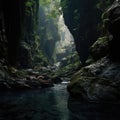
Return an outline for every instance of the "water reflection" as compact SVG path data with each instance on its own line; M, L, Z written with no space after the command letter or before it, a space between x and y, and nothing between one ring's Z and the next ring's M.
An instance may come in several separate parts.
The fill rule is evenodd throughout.
M68 99L68 94L66 90L66 84L62 83L64 84L58 85L54 86L56 87L51 88L43 89L35 91L14 92L7 92L5 93L1 92L0 95L0 120L120 120L120 113L119 108L120 110L120 105L100 104L81 103L71 98Z
M11 93L13 92L4 93L0 93L0 98L1 96L0 103L0 120L67 120L68 118L67 100L68 99L67 95L67 91L65 91L66 87L66 85L58 85L52 88L44 89L43 89L35 91L17 92Z
M83 102L81 103L72 98L69 98L68 102L69 114L69 120L120 120L120 105L114 104L99 104L95 103L97 104L91 103L83 103Z

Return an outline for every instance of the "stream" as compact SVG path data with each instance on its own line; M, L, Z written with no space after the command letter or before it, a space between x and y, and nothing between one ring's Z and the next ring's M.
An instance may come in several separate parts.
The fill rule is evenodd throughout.
M81 103L69 97L66 89L67 83L65 81L60 84L56 84L54 87L50 88L46 88L38 90L21 91L11 92L0 92L0 120L120 120L120 110L119 112L120 107L119 105L99 104L85 103Z

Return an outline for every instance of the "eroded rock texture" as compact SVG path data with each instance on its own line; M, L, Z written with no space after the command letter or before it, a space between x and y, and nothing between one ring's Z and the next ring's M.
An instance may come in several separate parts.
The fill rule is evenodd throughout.
M39 2L39 0L27 1L29 0L15 0L11 1L7 0L1 0L0 3L0 53L1 59L4 58L8 61L9 64L14 66L18 66L18 64L24 66L30 66L30 64L34 58L33 54L35 53L35 50L32 49L32 47L28 47L32 44L34 45L36 28L37 17L37 13ZM23 56L26 56L26 59L23 60ZM28 49L24 48L26 47L30 49ZM23 42L24 44L24 45L22 44Z
M96 40L98 35L97 26L100 21L101 11L96 8L97 1L96 0L92 0L90 3L89 0L74 0L76 1L68 0L62 0L64 16L66 25L67 25L72 34L73 34L76 46L76 49L80 57L81 62L84 64L89 54L89 48Z
M109 25L108 23L108 29L110 33L111 34L113 35L113 39L111 40L109 45L110 49L110 58L115 61L119 61L120 59L120 55L118 51L120 51L119 43L120 37L120 1L116 2L114 2L114 4L107 10L106 14L108 14L109 23L108 21Z
M71 82L68 87L68 92L69 90L70 94L80 99L88 101L101 102L105 102L109 103L110 102L115 103L119 103L120 101L120 66L119 43L120 35L119 33L120 23L119 19L120 15L120 3L119 1L115 1L112 6L105 12L106 16L105 21L106 19L107 28L109 32L109 36L113 35L111 39L101 38L100 37L96 43L91 47L93 58L98 61L90 65L83 68L74 75L73 76L71 80Z

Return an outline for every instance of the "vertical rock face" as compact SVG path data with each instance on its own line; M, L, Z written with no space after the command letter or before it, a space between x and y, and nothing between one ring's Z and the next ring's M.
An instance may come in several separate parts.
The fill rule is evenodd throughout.
M16 1L14 0L12 1L6 0L1 1L4 3L2 5L3 9L3 13L5 25L5 29L6 35L8 42L8 59L9 63L13 65L14 64L15 64L17 59L18 49L19 42L21 29L20 24L20 0Z
M32 67L35 60L35 55L39 53L38 52L36 41L40 38L37 37L37 20L39 5L39 0L23 0L25 1L21 2L20 10L21 14L20 12L21 17L20 15L21 25L21 35L20 39L21 39L19 46L19 54L18 58L19 64L21 67Z
M16 0L18 1L14 0L10 1L11 0L1 0L0 3L0 55L2 58L6 57L6 58L10 65L11 65L15 66L19 64L26 67L30 65L30 63L32 63L34 59L35 49L33 51L33 49L35 46L36 29L37 19L37 13L39 4L39 0ZM8 45L7 43L8 40ZM24 58L25 56L25 60ZM6 49L3 49L4 48Z
M5 31L4 35L3 36L3 32L1 32L0 39L0 57L5 57L6 55L6 58L10 65L14 66L25 67L33 67L34 63L38 62L42 64L44 60L46 65L48 61L46 59L53 63L56 59L55 52L56 42L60 40L60 35L58 31L58 24L59 18L58 20L59 13L56 7L61 7L58 5L59 1L51 1L51 4L47 4L49 5L45 8L45 11L41 6L40 8L41 1L39 0L19 0L17 1L13 0L12 2L8 0L1 0L0 3L0 31ZM6 36L6 40L3 40L4 36L5 36ZM8 40L8 44L4 41ZM46 13L46 8L48 13L47 15ZM39 26L39 29L36 27Z
M1 46L3 46L7 49L8 47L8 52L3 50L2 52L1 50L1 54L3 52L7 52L3 54L9 53L8 54L8 60L10 64L12 64L16 61L16 57L19 40L20 30L20 16L19 3L20 5L19 0L17 1L1 0L0 7L0 21L1 27L0 29L1 33L1 37L0 39L4 41L2 42L0 42L1 44ZM8 44L6 47L5 44L6 39L7 37L8 43ZM6 38L5 37L6 35Z
M86 0L74 0L76 1L68 0L61 0L61 2L64 13L65 22L72 34L73 34L75 41L77 51L80 57L81 62L84 63L87 58L89 54L89 47L96 41L98 36L100 32L99 32L102 27L100 27L101 19L102 12L103 12L105 8L106 10L106 6L110 5L114 0L103 0L99 1L93 0L92 1Z
M79 98L81 100L85 100L94 102L111 103L120 103L120 59L120 55L118 51L120 51L119 43L120 35L120 3L119 1L115 1L106 11L103 15L104 22L109 33L108 35L109 35L113 36L109 40L104 37L98 39L92 47L94 48L93 52L97 52L93 55L96 57L99 57L97 61L94 63L88 66L82 68L81 70L74 74L68 87L68 90L72 96ZM103 48L104 50L104 55L103 52ZM107 50L104 49L108 48L107 49ZM109 48L109 53L108 51Z
M97 33L97 26L100 21L100 16L101 14L96 7L96 0L92 0L91 2L88 0L78 0L74 1L70 0L62 0L61 5L62 3L64 14L64 16L66 24L69 28L74 37L77 51L78 51L80 58L81 62L84 63L88 56L89 52L89 48L92 43L96 40L98 34Z
M119 45L120 35L120 1L118 1L114 2L114 4L107 10L106 14L108 14L108 19L107 17L108 21L108 30L110 33L111 35L112 33L113 38L110 42L109 44L110 52L110 58L115 61L120 61L120 54L117 52L120 51L120 46L119 48L120 43Z
M1 0L0 3L0 27L1 35L0 40L1 38L0 45L1 43L0 47L4 46L3 47L7 50L5 52L2 48L1 53L2 55L2 53L7 56L2 56L2 57L7 59L8 62L9 60L9 64L14 65L12 64L16 64L17 59L18 49L19 42L21 30L20 21L20 9L21 3L24 1L20 2L19 0L18 1L12 0L14 1L5 0ZM6 46L5 42L7 42L8 40L8 44Z
M41 61L39 56L41 53L39 50L40 46L39 43L39 39L40 39L36 31L37 31L37 22L38 18L37 17L39 6L39 0L11 0L13 1L7 0L0 0L0 58L4 58L8 60L10 65L18 65L26 67L32 66L35 60ZM97 26L100 21L100 17L101 15L100 11L96 8L96 4L97 4L96 0L92 0L90 3L89 0L74 0L76 1L68 0L61 0L61 2L63 9L65 21L66 24L73 35L75 40L76 48L79 54L82 63L84 63L88 56L89 52L89 46L96 40L97 36ZM55 31L57 31L56 28ZM109 1L111 0L106 0Z
M0 59L6 59L7 55L7 42L5 32L4 19L2 5L2 1L0 1Z

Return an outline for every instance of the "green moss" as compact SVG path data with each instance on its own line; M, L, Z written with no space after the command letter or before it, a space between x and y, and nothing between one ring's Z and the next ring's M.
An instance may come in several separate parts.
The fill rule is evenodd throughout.
M111 0L104 0L102 1L97 3L96 6L97 8L103 10L104 11L107 7L111 5Z
M48 65L48 61L46 57L40 49L37 54L34 56L34 60L35 64L39 63L44 66L47 66Z
M93 77L94 76L93 73L92 74L89 68L84 68L86 67L82 68L80 69L82 70L80 70L76 73L73 75L71 79L74 79L72 80L79 78L81 76L86 76Z
M16 77L21 78L26 78L27 74L28 73L23 70L19 70L15 73Z
M92 57L91 54L86 61L86 64L89 65L95 62Z
M62 75L63 74L64 75L66 73L72 72L73 70L73 72L80 66L80 62L78 61L79 62L72 63L67 65L60 68L57 72Z
M51 2L51 0L40 0L39 3L40 1L40 5L45 6L49 5Z
M26 7L32 7L33 3L32 1L27 1L25 4Z
M80 74L76 76L76 74L75 74L71 81L71 82L68 86L68 91L72 94L77 96L74 97L84 97L87 93L86 88L89 89L89 87L91 92L92 92L94 88L94 83L96 82L97 78L93 76L94 77L85 76L81 76Z
M92 56L94 60L97 60L101 58L106 56L109 52L109 40L107 36L103 37L98 38L98 40L92 45L90 49L91 53Z
M97 42L102 45L102 44L106 44L105 43L109 41L107 40L109 40L107 36L102 37L98 38Z
M34 1L30 0L27 0L25 3L25 12L26 16L30 16L32 13L33 9L32 8L34 4Z
M72 76L70 84L68 86L68 91L69 91L71 95L73 95L78 98L82 98L86 99L87 98L88 100L89 96L89 95L94 97L94 93L96 92L96 94L99 94L99 91L94 91L100 87L101 90L101 86L105 86L106 87L111 85L109 84L111 84L109 79L104 78L97 76L94 72L94 74L92 73L90 68L88 67L84 67Z
M5 77L5 72L1 70L0 71L0 79L4 79Z

